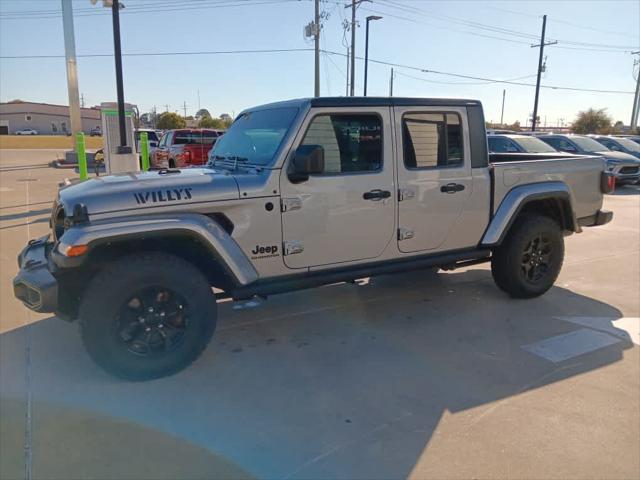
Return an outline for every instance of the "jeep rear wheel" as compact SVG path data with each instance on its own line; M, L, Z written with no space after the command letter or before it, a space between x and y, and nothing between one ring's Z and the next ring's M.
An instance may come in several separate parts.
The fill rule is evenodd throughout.
M109 265L93 279L84 294L80 307L80 324L82 339L89 354L98 365L111 374L129 380L145 380L167 376L182 370L198 358L206 347L214 331L216 322L216 305L213 293L204 275L194 266L180 258L162 253L126 256Z
M532 298L543 294L552 286L559 274L562 266L564 255L564 243L562 230L555 220L545 216L531 214L520 217L510 230L503 243L493 252L492 263L492 275L497 286L514 298Z

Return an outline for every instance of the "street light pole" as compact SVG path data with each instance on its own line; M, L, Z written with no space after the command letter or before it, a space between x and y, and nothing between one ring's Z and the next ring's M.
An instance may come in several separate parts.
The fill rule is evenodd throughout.
M131 146L127 146L127 142L125 118L124 93L123 85L122 62L119 13L120 5L119 0L112 0L112 16L114 43L114 51L116 79L117 95L118 117L120 140L120 144L117 149L117 153L124 154L132 152Z
M366 29L365 50L365 54L364 77L364 92L363 94L366 98L367 94L367 89L368 67L368 61L369 39L369 25L370 21L375 20L373 21L382 19L382 17L373 15L366 17Z

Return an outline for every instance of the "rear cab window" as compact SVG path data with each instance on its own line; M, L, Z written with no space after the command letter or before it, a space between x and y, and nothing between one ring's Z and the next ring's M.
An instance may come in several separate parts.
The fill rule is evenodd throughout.
M174 141L173 143L177 145L212 145L218 136L216 132L210 131L176 131Z

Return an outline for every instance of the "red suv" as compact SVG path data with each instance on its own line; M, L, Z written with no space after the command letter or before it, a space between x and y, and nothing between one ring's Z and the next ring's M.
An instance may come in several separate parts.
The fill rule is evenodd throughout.
M179 129L167 131L162 137L151 158L151 168L179 168L200 165L207 163L208 154L214 143L220 135L219 131L208 129Z

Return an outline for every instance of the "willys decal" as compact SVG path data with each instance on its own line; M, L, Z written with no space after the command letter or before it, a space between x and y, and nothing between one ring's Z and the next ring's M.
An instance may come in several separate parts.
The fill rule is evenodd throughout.
M191 187L182 188L150 191L134 193L137 204L184 201L192 198Z

